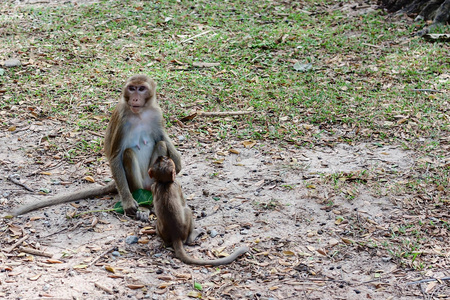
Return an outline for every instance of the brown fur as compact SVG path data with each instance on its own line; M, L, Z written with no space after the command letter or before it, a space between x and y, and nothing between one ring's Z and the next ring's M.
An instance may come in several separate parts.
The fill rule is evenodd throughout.
M95 197L118 191L126 214L135 215L140 219L147 220L149 215L138 214L138 205L131 195L134 190L142 188L150 188L152 181L148 175L148 169L159 155L168 155L175 163L177 173L181 170L181 158L164 128L162 113L156 98L156 82L144 75L136 75L129 78L124 85L121 97L112 115L105 134L104 150L109 162L114 181L106 186L95 187L58 196L38 202L34 202L20 207L9 215L16 216L45 207L87 198Z
M241 255L249 251L248 247L240 247L228 257L211 260L194 259L186 254L183 243L192 243L198 233L194 228L195 227L191 211L187 206L179 183L175 181L175 171L173 161L168 157L159 157L149 171L150 176L155 180L152 186L154 208L157 219L156 231L163 240L165 245L174 247L175 252L175 256L185 263L189 264L206 265L211 265L215 266L219 265L228 264L232 262Z

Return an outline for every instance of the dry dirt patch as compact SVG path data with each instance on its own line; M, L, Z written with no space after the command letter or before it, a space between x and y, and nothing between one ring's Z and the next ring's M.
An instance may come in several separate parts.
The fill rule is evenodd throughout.
M382 147L366 144L354 146L339 144L332 148L294 149L279 150L274 146L256 145L249 150L237 141L226 145L210 144L203 153L190 146L180 146L185 165L179 177L186 197L196 216L197 227L204 229L205 233L195 245L187 248L192 255L205 258L232 252L235 246L246 244L253 248L250 253L229 266L215 268L187 266L174 259L171 252L163 248L160 240L147 230L155 223L144 224L110 212L89 213L70 219L65 216L93 210L111 208L117 200L109 197L44 209L15 219L2 221L1 264L2 272L0 297L30 299L42 297L52 297L60 299L106 299L115 298L186 299L188 295L214 299L281 299L285 298L388 299L413 299L419 292L417 287L404 285L413 275L400 270L386 251L353 244L358 242L353 231L355 222L378 227L388 232L385 222L393 214L401 212L388 197L376 196L362 184L356 185L348 194L339 192L329 184L324 184L324 178L338 174L394 168L399 173L406 172L414 160L412 152L404 151L397 147ZM22 182L35 190L51 189L53 194L80 188L74 184L66 186L51 184L55 182L73 181L83 173L82 165L56 164L50 175L38 175L33 159L27 156L27 148L40 139L41 131L29 128L14 134L6 133L0 137L0 158L4 175L18 174ZM44 196L32 194L4 179L0 182L3 191L2 211L28 201L38 201ZM7 251L22 236L28 236L21 245L52 254L52 258L22 253L18 248ZM131 235L138 236L139 243L128 245L125 239ZM194 289L193 282L201 283L203 291L199 292ZM240 152L235 154L222 150L230 147ZM100 174L108 174L107 167L103 166Z

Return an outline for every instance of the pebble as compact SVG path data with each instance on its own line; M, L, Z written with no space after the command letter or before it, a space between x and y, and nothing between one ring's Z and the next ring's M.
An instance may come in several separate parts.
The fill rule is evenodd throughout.
M118 257L121 256L120 252L118 251L113 251L111 254L114 256Z
M177 137L179 141L183 141L187 139L182 135L180 135Z
M50 289L50 285L49 284L45 284L42 289L44 291L48 291Z
M0 76L3 76L5 72L6 71L2 68L0 68Z
M217 236L218 234L218 232L217 231L213 229L212 231L211 229L210 236L212 238L213 238Z
M126 243L130 245L133 244L137 243L139 239L137 236L136 236L130 235L132 236L128 236L125 241Z
M248 235L249 231L245 229L244 229L240 231L240 234L243 235Z
M15 67L20 66L22 65L20 61L17 59L9 59L4 62L4 66L7 67Z
M162 253L158 253L154 254L154 257L157 258L162 256Z

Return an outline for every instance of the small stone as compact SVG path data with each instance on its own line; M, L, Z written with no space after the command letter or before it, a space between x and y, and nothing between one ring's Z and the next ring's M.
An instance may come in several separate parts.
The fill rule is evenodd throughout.
M213 229L212 231L211 229L210 236L212 238L213 238L217 236L218 234L218 232L217 231Z
M49 290L50 289L50 285L49 284L45 284L42 289L44 292Z
M130 245L133 244L137 243L139 239L137 236L136 236L130 235L132 236L128 236L125 241L126 243Z
M15 67L20 66L22 65L20 61L17 59L9 59L4 62L4 66L7 67Z
M391 259L391 257L382 257L382 261L385 262L389 262Z
M244 229L240 231L241 235L248 235L249 231L249 230Z
M153 255L155 258L158 258L162 256L162 253L157 253Z
M177 137L179 141L184 141L187 139L182 135L180 135Z
M121 256L120 252L118 251L113 251L111 254L114 256L118 257Z

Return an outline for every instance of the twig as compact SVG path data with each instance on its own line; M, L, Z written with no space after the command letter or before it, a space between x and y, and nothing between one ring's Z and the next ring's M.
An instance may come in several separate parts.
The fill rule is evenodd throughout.
M197 111L197 116L201 116L208 117L213 116L211 117L218 116L233 116L242 115L246 115L254 113L253 111L239 111L221 112L209 112L199 111L198 113Z
M31 192L34 192L34 190L30 188L16 179L11 175L10 175L6 178L13 183L22 187Z
M52 233L48 234L44 236L41 236L42 240L44 238L47 238L53 235L58 234L64 231L69 230L73 230L80 226L82 223L81 221L71 227L66 227L62 229L56 231Z
M98 256L92 261L90 262L86 268L88 268L95 264L98 260L107 254L112 251L117 247L115 246L113 246L109 248Z
M408 282L407 285L417 284L426 283L424 282L441 281L445 281L450 280L450 277L444 277L442 278L432 278L420 280L418 281Z
M412 89L412 91L419 92L430 92L439 93L442 91L431 89Z
M109 289L109 288L102 285L97 282L95 282L94 285L98 288L108 293L108 294L112 294L115 292L111 289Z
M213 30L209 30L204 32L203 32L185 40L181 41L181 43L185 43L186 42L194 39L208 33L212 31Z
M18 249L22 252L23 252L34 255L42 256L50 258L54 257L53 256L53 254L46 252L30 248L26 247L21 247Z
M30 236L26 235L20 239L14 244L10 247L5 249L4 251L8 253L15 249L18 246Z

